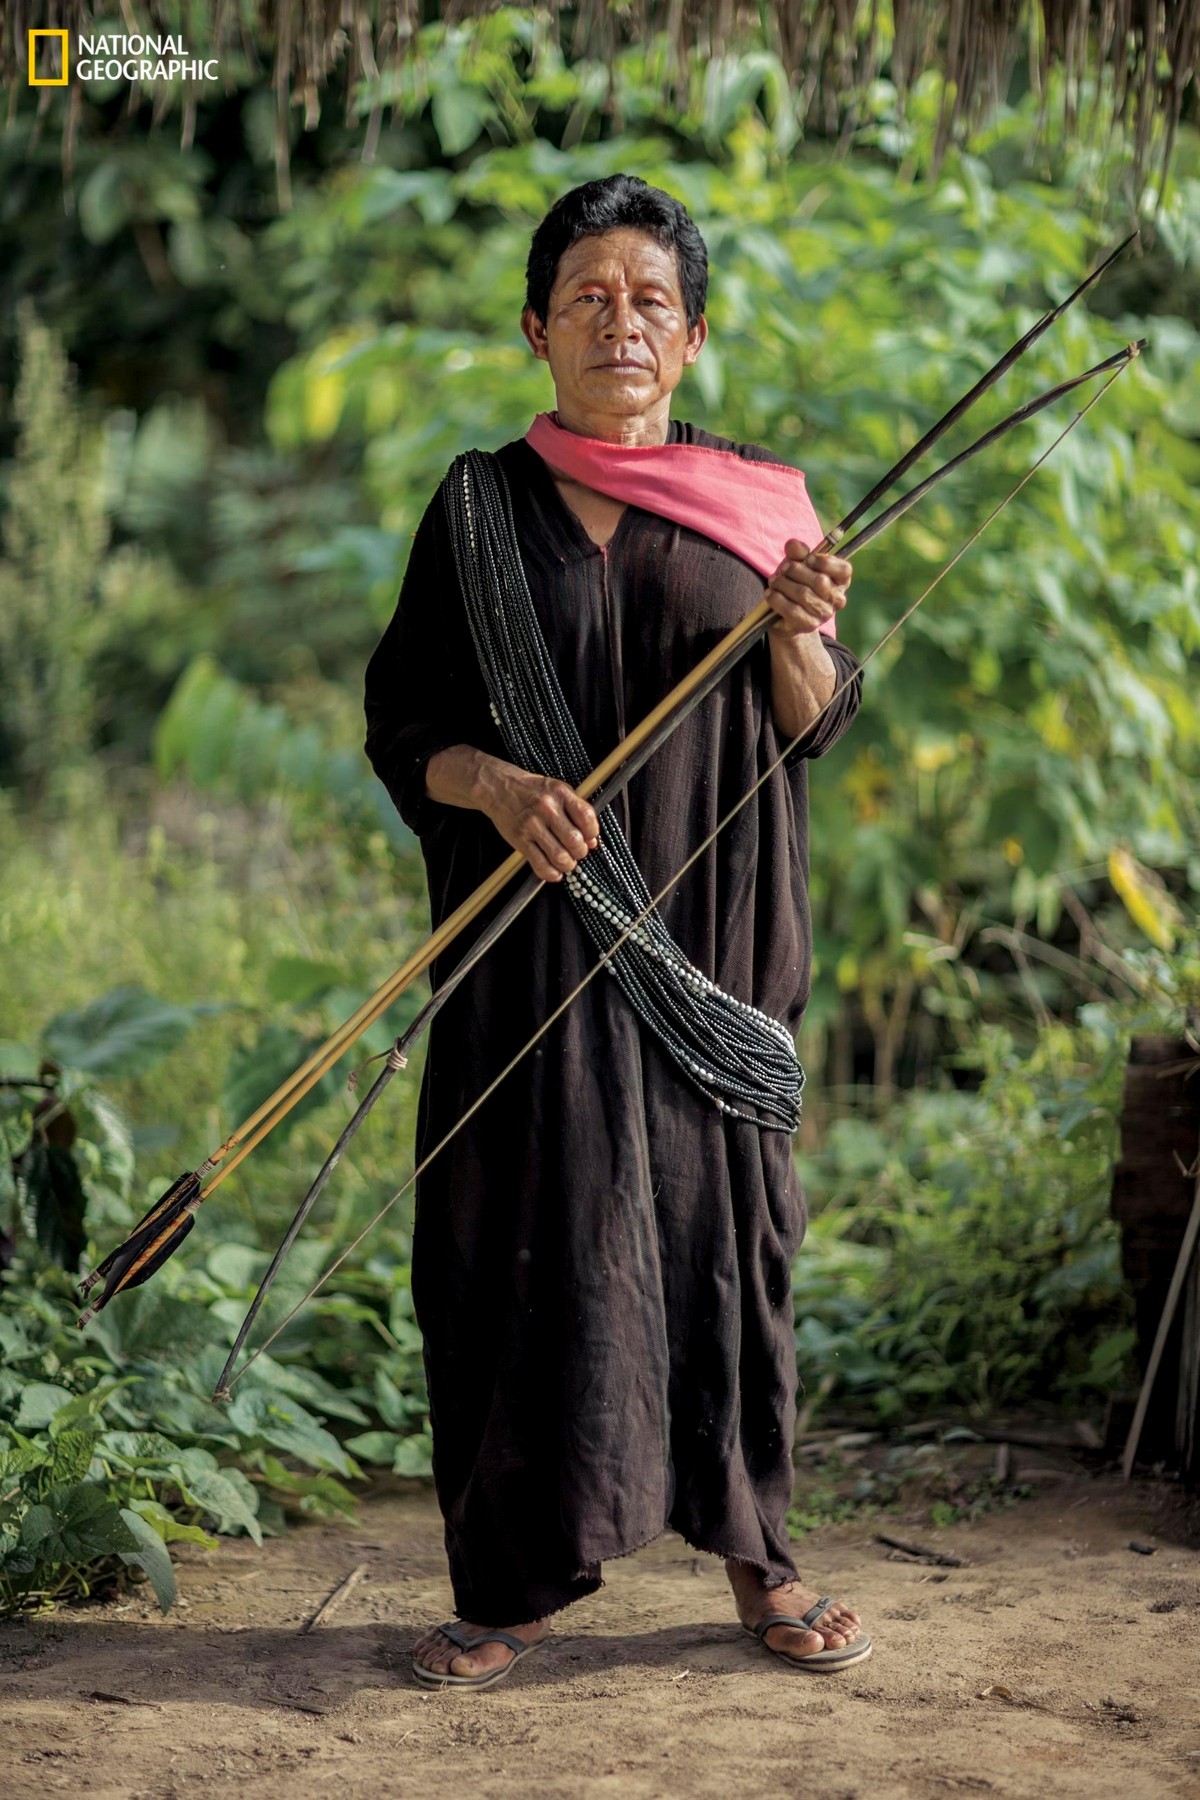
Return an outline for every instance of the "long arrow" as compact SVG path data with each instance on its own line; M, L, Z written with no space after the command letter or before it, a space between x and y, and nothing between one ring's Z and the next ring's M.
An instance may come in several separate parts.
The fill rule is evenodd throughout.
M393 1076L406 1065L413 1048L444 1004L491 947L546 884L540 876L530 875L479 935L451 973L431 995L386 1056L388 1060L339 1137L304 1198L265 1273L233 1345L214 1394L215 1399L228 1398L230 1375L276 1276L349 1143ZM1022 406L898 501L841 548L841 555L850 559L950 473L1007 433L1088 380L1121 368L1146 346L1143 339ZM598 814L613 801L677 726L707 696L749 646L765 636L777 614L764 602L746 617L760 622L738 640L737 647L694 688L669 719L655 729L593 798ZM843 683L822 709L822 715L848 684ZM811 732L815 719L804 728Z
M617 938L424 1158L408 1178L334 1260L234 1375L234 1363L264 1296L272 1271L268 1272L213 1393L214 1401L229 1400L232 1388L379 1223L496 1090L515 1066L531 1051L626 940L796 748L824 714L950 572L1068 434L1093 407L1142 345L1136 343L1114 360L1117 364L1099 392L1076 414L930 582L863 658L859 671L840 684L811 721L781 751L635 918L631 919ZM399 1039L389 1057L389 1071L403 1065ZM295 1234L292 1230L272 1265L274 1271ZM375 1088L381 1091L382 1076Z
M81 1328L118 1293L142 1283L176 1250L193 1227L197 1208L340 1058L344 1052L454 940L527 865L522 852L514 851L430 936L421 947L220 1146L198 1168L179 1177L147 1213L135 1229L80 1285L85 1295L103 1280L103 1292L78 1319ZM644 747L647 758L749 647L764 635L776 614L763 600L694 668L588 776L576 791L584 797L616 794L605 787L624 768L626 781L643 765L627 766ZM949 409L825 537L812 554L837 548L870 508L1101 276L1137 235L1136 231L1099 264L1065 300L1046 313ZM901 500L855 540L854 549L875 536L940 478L1032 412L1026 407ZM1045 406L1082 380L1137 353L1140 344L1040 398Z

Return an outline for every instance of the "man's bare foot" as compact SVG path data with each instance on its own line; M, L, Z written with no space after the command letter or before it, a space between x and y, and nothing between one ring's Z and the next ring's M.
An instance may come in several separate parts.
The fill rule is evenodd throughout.
M822 1596L817 1590L808 1588L798 1580L770 1589L764 1587L761 1575L750 1565L727 1558L725 1566L734 1594L739 1620L752 1629L769 1613L783 1613L802 1618ZM763 1640L768 1648L796 1657L815 1654L824 1649L837 1649L856 1640L860 1634L860 1619L852 1609L835 1602L825 1609L811 1630L779 1625L768 1628Z
M432 1673L470 1677L487 1673L512 1661L516 1653L507 1645L493 1641L482 1645L477 1650L465 1651L435 1626L423 1634L413 1647L413 1658ZM550 1632L547 1621L542 1620L502 1627L526 1643L538 1642ZM459 1620L462 1631L471 1634L485 1633L498 1628Z

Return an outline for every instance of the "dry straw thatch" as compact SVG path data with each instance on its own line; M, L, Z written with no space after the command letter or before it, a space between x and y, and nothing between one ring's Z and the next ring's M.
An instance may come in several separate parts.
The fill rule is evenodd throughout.
M568 53L607 60L623 45L661 34L667 47L664 80L668 95L684 91L691 52L715 55L759 44L775 50L791 81L800 122L831 136L846 130L866 82L885 68L903 95L927 69L945 76L939 152L956 132L968 132L1005 93L1018 60L1027 60L1032 82L1044 94L1051 69L1061 70L1067 129L1077 128L1078 98L1085 80L1101 72L1113 114L1131 134L1135 184L1140 190L1156 145L1165 171L1184 106L1194 107L1196 65L1200 51L1200 0L889 0L667 0L580 0L577 5L531 7L559 37ZM438 17L452 23L496 9L493 0L205 0L111 0L96 6L81 0L0 0L0 80L8 85L12 102L26 84L26 33L31 26L90 30L95 19L119 16L126 32L182 32L190 51L214 57L235 49L255 63L269 63L278 100L281 176L286 162L288 107L302 105L307 128L319 119L320 92L334 72L344 76L348 96L356 80L385 74L404 59L418 27ZM71 84L63 152L68 168L82 96L78 84ZM196 98L183 93L183 142L191 142ZM160 118L173 99L160 91L153 101ZM50 106L54 89L41 89L41 106Z

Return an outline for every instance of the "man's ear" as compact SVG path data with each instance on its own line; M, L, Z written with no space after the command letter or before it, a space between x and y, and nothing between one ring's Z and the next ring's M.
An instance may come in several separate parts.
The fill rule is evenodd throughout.
M695 325L689 329L684 358L684 365L688 366L695 363L707 338L708 330L706 318L702 315Z
M520 321L522 331L535 355L542 360L548 360L548 344L545 324L530 307L526 306L522 311Z

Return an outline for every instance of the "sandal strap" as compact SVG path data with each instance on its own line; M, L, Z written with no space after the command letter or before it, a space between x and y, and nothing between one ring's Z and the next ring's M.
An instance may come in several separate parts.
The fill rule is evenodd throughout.
M832 1597L822 1597L804 1616L804 1624L811 1628L827 1609L834 1603Z
M767 1631L777 1625L791 1626L800 1629L812 1629L816 1621L833 1602L831 1597L823 1597L802 1617L779 1614L769 1614L754 1627L754 1633L760 1640L764 1639Z
M451 1620L440 1625L438 1629L453 1642L466 1651L488 1642L501 1642L519 1655L531 1646L514 1633L500 1629L490 1630L469 1637L458 1622Z

